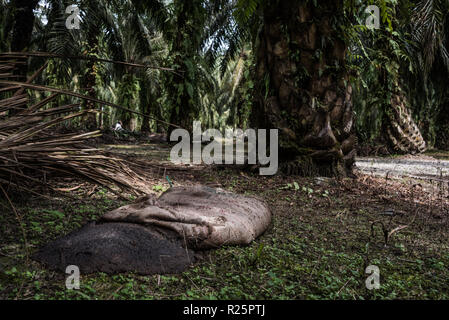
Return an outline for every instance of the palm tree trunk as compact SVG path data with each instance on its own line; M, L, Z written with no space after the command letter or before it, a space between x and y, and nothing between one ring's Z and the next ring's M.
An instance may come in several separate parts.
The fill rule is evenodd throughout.
M327 0L318 2L316 7L312 1L282 0L277 2L272 0L264 10L264 25L259 37L260 42L257 51L256 79L258 95L253 108L252 125L261 128L279 128L279 140L281 169L290 174L319 175L345 175L350 172L354 162L356 138L353 132L353 117L351 97L352 89L348 82L348 73L345 67L345 56L347 46L338 30L344 24L343 13L343 1Z
M128 69L122 79L119 89L118 93L119 103L124 106L130 108L134 108L138 103L139 92L138 91L138 80L134 74ZM125 110L118 110L118 120L122 121L123 127L128 130L133 131L134 129L133 115L129 111Z
M447 97L440 107L440 111L436 120L436 136L435 147L441 150L449 150L449 97Z
M170 123L178 125L189 131L192 131L193 121L193 114L194 106L190 95L187 89L188 84L193 87L194 83L193 77L188 70L186 63L187 59L191 61L195 53L196 47L194 43L185 41L185 35L194 33L198 27L188 20L195 13L195 9L199 10L200 2L191 0L190 1L178 0L173 3L177 9L178 15L176 21L176 30L170 55L175 57L173 62L176 67L175 73L168 76L169 101L171 105ZM169 126L167 133L169 139L171 132L177 128Z
M411 116L411 111L408 106L408 101L406 95L398 85L396 86L390 100L391 102L386 111L384 112L385 116L383 120L384 134L390 146L395 152L408 153L420 153L426 151L426 143L418 127Z
M95 61L92 60L88 60L86 66L86 70L83 76L83 86L86 90L86 94L90 97L96 98L96 92L95 88L96 82L96 76L98 71L98 67ZM87 31L87 52L89 56L97 56L99 48L98 36L98 30L91 29ZM97 122L95 113L90 113L85 116L84 123L86 128L91 130L97 128ZM84 101L83 104L83 108L89 110L97 110L97 104L91 101Z
M141 129L141 133L147 134L150 133L150 119L151 107L149 103L148 104L144 104L142 110L143 108L142 112L144 115L142 121Z
M10 48L12 52L19 52L26 51L30 44L35 19L33 10L35 9L39 1L40 0L14 0L11 5L15 8L14 15L14 21L12 31L13 31L12 35L11 46ZM18 81L27 81L28 63L23 64L18 64L14 72ZM9 116L16 114L19 110L14 109L9 112Z
M23 51L27 49L30 43L35 19L33 10L35 9L39 1L40 0L13 0L13 7L15 8L13 32L11 44L11 51L15 52L19 52ZM17 74L26 79L27 65L25 65L18 71L21 71Z

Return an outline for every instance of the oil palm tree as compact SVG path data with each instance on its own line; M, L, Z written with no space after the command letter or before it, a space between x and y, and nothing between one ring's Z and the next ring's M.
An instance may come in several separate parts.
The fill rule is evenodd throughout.
M10 3L14 9L14 22L12 39L11 44L11 50L15 52L19 52L27 48L30 42L33 28L34 24L34 13L33 11L36 7L39 1L40 0L14 0Z
M43 7L45 17L49 20L47 24L38 23L34 44L37 49L66 56L86 55L92 57L109 57L117 61L143 62L150 63L152 51L148 31L137 12L132 1L125 0L103 1L81 0L77 1L55 0L49 0L47 6ZM123 102L132 107L137 106L139 81L136 70L129 67L114 65L110 68L111 74L107 75L103 73L103 77L98 76L105 67L92 60L77 61L68 59L57 63L63 68L54 70L58 78L70 82L70 74L81 74L79 87L89 96L99 95L97 89L100 84L106 86L110 80L123 84L118 86L117 102ZM78 6L80 10L81 25L79 30L68 30L65 26L66 14L65 9L69 4ZM83 122L86 127L91 128L97 127L97 120L94 113L90 113ZM125 117L124 121L129 125L131 121L131 114L122 114L120 110L115 117ZM99 106L91 102L85 102L82 108L98 110ZM158 8L159 1L148 1L154 5L147 11L152 14Z
M279 139L281 168L290 173L331 175L336 174L346 175L350 171L354 161L356 139L353 133L352 88L349 84L349 75L345 61L348 44L344 34L345 27L349 29L349 22L345 15L345 7L342 1L329 0L316 2L306 1L280 0L282 1L265 1L260 4L262 27L258 37L258 43L255 53L257 62L255 73L256 92L253 113L260 116L253 119L253 125L262 128L279 128Z
M414 39L419 45L415 53L416 58L419 63L423 77L418 79L423 95L427 94L429 89L433 89L435 98L432 105L433 123L430 124L435 126L436 136L435 147L442 149L449 149L449 96L447 88L447 80L449 76L449 0L421 0L415 5L412 15L412 34Z
M358 134L365 141L373 138L388 146L392 152L407 153L417 153L425 151L427 146L420 129L415 121L416 117L415 108L413 108L414 94L408 90L409 80L416 75L416 66L413 60L414 46L409 32L410 16L410 11L406 5L409 1L384 1L385 5L382 15L386 16L385 22L380 29L368 29L362 24L354 42L358 45L351 46L351 55L360 75L356 81L356 109L359 115L357 122ZM361 25L365 17L360 13L363 18L358 21Z
M0 3L0 51L10 51L11 35L11 31L13 27L14 23L14 17L12 13L14 10L11 5L11 3L5 0L1 0Z

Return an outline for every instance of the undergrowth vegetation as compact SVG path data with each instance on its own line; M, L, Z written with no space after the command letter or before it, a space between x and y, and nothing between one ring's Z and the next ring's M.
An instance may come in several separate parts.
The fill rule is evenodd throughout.
M190 184L194 181L208 185L219 185L230 191L262 197L268 202L273 213L273 223L263 235L249 246L227 247L197 253L197 260L191 268L182 274L142 276L134 274L109 275L102 273L81 276L81 290L66 290L65 283L67 275L48 270L26 256L46 243L100 217L103 213L125 204L103 189L96 189L83 185L73 193L74 199L37 200L22 194L13 195L22 199L20 206L16 207L26 231L27 251L20 235L20 229L8 203L0 202L4 213L0 218L1 238L0 259L0 298L41 299L396 299L448 299L449 261L447 227L447 201L427 187L413 191L417 181L384 179L361 175L355 180L346 179L283 177L264 178L230 169L211 169L167 173L175 185ZM381 288L377 290L366 290L365 281L369 275L364 272L368 265L379 266ZM170 187L162 174L154 183L154 191L159 194ZM381 221L388 232L401 224L408 227L392 234L386 244L382 228L376 221ZM394 217L384 216L384 212L394 212Z

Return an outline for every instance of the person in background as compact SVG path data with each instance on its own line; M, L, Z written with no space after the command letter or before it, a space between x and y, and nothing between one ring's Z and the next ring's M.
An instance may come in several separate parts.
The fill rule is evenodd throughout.
M121 121L118 121L115 126L114 129L114 131L121 131L123 130L122 123Z

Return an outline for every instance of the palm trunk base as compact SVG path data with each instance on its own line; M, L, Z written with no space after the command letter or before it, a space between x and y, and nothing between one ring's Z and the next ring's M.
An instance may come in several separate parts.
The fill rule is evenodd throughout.
M384 128L385 137L393 152L405 153L409 153L413 154L425 152L427 148L426 143L418 127L412 118L410 109L407 106L407 100L404 93L398 88L391 98L391 103L386 113L386 116Z
M352 88L349 82L349 70L346 66L345 61L347 46L338 28L334 26L336 20L345 23L343 6L340 1L323 0L316 3L290 0L278 2L270 1L264 13L264 26L259 35L259 43L256 51L257 63L255 69L255 80L256 86L251 123L255 128L279 128L280 165L281 171L288 174L338 176L350 176L354 160L356 139L354 134L352 104Z

